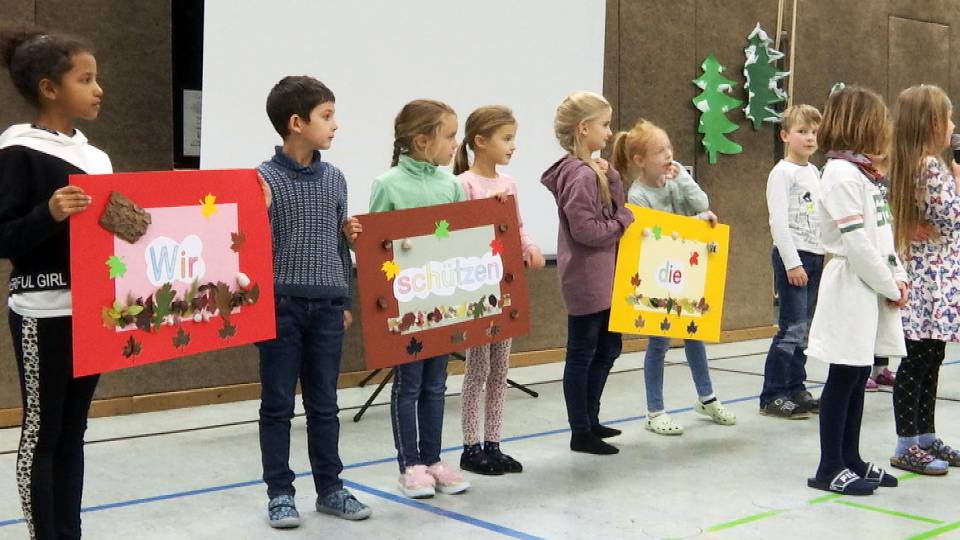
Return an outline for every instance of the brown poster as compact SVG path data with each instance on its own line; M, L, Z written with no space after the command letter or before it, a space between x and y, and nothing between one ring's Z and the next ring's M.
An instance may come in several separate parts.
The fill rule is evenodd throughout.
M390 367L524 334L529 331L528 299L515 201L511 196L505 203L494 198L358 216L364 230L354 245L357 261L366 367L370 369Z

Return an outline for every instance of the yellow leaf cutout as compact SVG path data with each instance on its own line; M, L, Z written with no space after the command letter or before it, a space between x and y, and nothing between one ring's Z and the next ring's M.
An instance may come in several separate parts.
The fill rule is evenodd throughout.
M211 194L207 194L200 202L202 206L201 210L204 217L208 218L218 210L215 203L217 197Z
M399 273L400 269L399 265L393 261L389 260L384 262L380 270L385 274L387 280L391 280Z

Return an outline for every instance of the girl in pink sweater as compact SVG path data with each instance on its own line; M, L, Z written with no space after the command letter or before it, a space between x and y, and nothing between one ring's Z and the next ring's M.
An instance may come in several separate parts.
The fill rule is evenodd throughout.
M522 472L522 465L499 449L511 339L501 341L471 348L467 351L465 376L462 391L462 422L464 449L460 463L462 469L483 475L498 475ZM508 164L516 147L515 142L517 123L509 108L499 106L484 106L471 113L466 122L465 135L456 155L454 172L462 182L467 199L516 196L516 185L512 177L497 173L496 166ZM520 221L520 231L524 262L528 267L541 268L545 265L544 257L526 234ZM485 387L486 396L484 410L484 444L481 448L480 430L481 398ZM473 151L474 161L470 165L467 148Z

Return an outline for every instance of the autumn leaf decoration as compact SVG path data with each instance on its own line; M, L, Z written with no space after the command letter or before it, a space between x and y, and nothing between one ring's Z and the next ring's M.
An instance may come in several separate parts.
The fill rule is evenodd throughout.
M214 296L216 306L219 314L226 322L230 323L230 317L233 307L232 297L233 297L228 285L222 282L218 282L215 287Z
M143 312L144 306L135 304L125 307L121 306L119 302L115 301L112 307L102 307L102 320L105 327L111 329L120 326L125 326L135 321L137 317Z
M184 329L180 326L176 335L173 339L173 343L174 347L178 349L186 347L190 343L191 335L190 333L184 331Z
M170 283L165 283L157 292L155 295L156 300L154 305L153 326L154 330L158 330L167 316L171 314L172 303L175 298L176 294Z
M502 240L498 238L494 238L490 243L491 252L493 256L502 255L504 252L504 248Z
M142 352L142 347L141 342L135 340L133 336L130 336L124 346L122 352L123 356L127 358L131 358L138 355Z
M478 319L483 317L484 315L483 298L481 298L480 301L473 304L471 310L471 314L474 319Z
M436 228L434 233L437 238L445 238L449 237L449 223L445 220L440 220L435 223Z
M239 253L241 249L245 246L246 239L244 233L240 232L231 233L231 245L230 247L233 252Z
M216 196L211 194L207 194L203 199L199 201L201 208L202 215L206 218L210 218L217 210L216 203Z
M380 270L384 273L387 280L392 280L400 272L400 268L398 264L392 260L388 260L383 263Z
M111 255L106 262L109 269L109 278L114 279L118 277L124 277L127 271L127 266L123 259L115 255Z
M260 296L260 286L256 284L232 291L224 282L200 284L195 281L180 299L170 283L163 284L153 295L135 299L131 296L126 299L126 307L118 299L111 306L101 307L101 317L103 325L106 329L126 328L131 325L145 332L155 332L165 325L176 325L186 318L198 323L208 320L211 316L218 315L225 321L229 321L232 311L240 306L257 304Z
M236 326L232 325L228 319L224 319L224 325L218 333L221 339L227 340L232 337L236 336L237 330Z
M415 338L416 337L412 337L409 343L406 347L406 351L408 355L416 357L422 351L423 347L423 343Z

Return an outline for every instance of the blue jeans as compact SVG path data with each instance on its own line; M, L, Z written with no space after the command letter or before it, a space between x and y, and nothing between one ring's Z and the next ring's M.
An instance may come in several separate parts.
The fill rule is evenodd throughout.
M568 315L568 330L566 360L563 378L563 388L569 424L573 432L586 432L599 425L600 401L609 372L622 350L622 334L608 331L610 310L605 310L597 313L579 316Z
M650 336L644 359L644 377L648 411L652 413L664 411L663 392L664 360L670 345L670 338ZM688 365L691 371L698 396L702 398L713 394L704 342L694 340L685 340L685 353Z
M398 452L398 461L401 473L408 467L418 465L432 465L440 461L441 441L447 373L448 355L443 355L397 366L391 393L391 417L395 446Z
M819 285L823 268L824 256L799 250L802 265L808 277L808 284L804 287L791 286L787 279L787 271L777 249L773 248L772 261L776 289L779 297L779 330L773 339L765 362L763 386L760 398L760 408L764 407L778 398L789 398L804 390L807 339L810 325L816 307Z
M311 299L283 296L276 299L277 338L260 343L261 406L259 413L259 432L263 471L269 499L281 495L294 495L294 473L289 466L291 417L293 417L297 382L301 383L304 408L306 413L308 452L317 495L322 496L343 487L339 476L343 468L338 452L339 426L337 398L337 386L344 329L343 313L345 308L344 299Z

